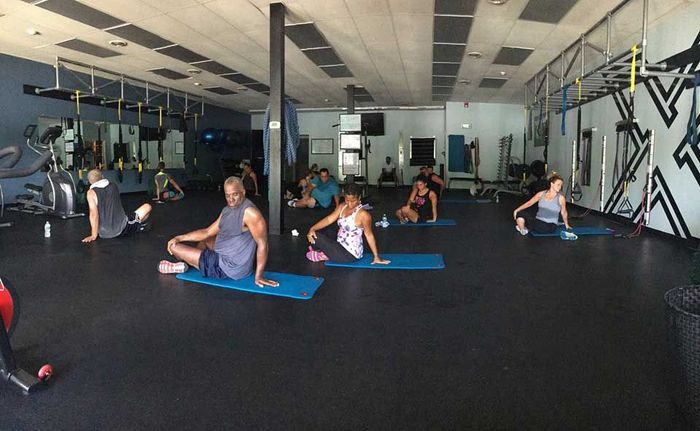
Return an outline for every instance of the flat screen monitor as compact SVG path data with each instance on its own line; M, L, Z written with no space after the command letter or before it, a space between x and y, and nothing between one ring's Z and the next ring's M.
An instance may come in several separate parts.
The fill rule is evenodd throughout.
M362 147L361 142L361 135L357 134L340 134L340 150L361 150Z
M384 113L380 112L375 112L371 113L362 113L361 119L363 132L366 131L367 135L374 136L379 136L385 134L384 127Z

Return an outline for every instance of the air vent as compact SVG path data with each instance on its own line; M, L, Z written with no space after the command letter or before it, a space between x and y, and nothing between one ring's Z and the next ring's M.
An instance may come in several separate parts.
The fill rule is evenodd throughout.
M556 24L564 17L577 2L579 0L530 0L518 19Z
M336 65L343 64L343 62L331 47L323 47L325 48L311 49L307 49L302 52L318 66L331 65Z
M260 83L254 83L250 84L246 84L245 87L261 93L269 93L270 89L267 85Z
M434 16L434 29L433 40L437 43L465 43L467 40L472 22L473 18L469 17L443 16Z
M344 65L335 65L333 66L320 66L323 71L332 78L346 78L353 77L353 75L349 69Z
M55 45L65 48L77 51L81 53L88 54L102 58L107 58L121 55L119 52L113 51L91 43L78 39L71 39L66 41L58 43Z
M131 24L114 28L105 31L122 38L151 49L172 45L173 45L173 42L156 35Z
M174 45L169 47L161 48L157 49L156 51L162 54L181 61L188 63L199 62L208 60L207 58L190 50L183 47L179 45Z
M189 78L189 76L166 68L159 68L155 69L151 69L147 71L163 77L170 79L176 80Z
M501 87L506 83L508 79L506 78L495 78L487 77L482 79L479 85L480 88L499 88Z
M449 76L457 76L460 67L460 63L433 63L432 68L432 75Z
M196 67L218 75L227 74L234 74L238 72L222 64L212 60L206 60L206 61L195 63Z
M299 24L291 24L285 26L285 34L301 49L317 47L328 46L328 43L321 33L317 29L313 23L303 23Z
M476 7L477 0L435 0L435 14L462 15L473 15Z
M125 23L125 22L105 13L99 11L93 8L74 0L48 0L36 5L36 6L50 11L82 23L100 29L104 29L117 26Z
M465 51L465 44L444 44L435 43L433 46L433 62L461 62Z
M503 47L499 52L493 62L494 64L515 65L521 65L530 55L535 49L530 48L510 47Z
M220 87L205 87L204 90L221 95L229 95L236 94L236 92L232 90L226 88Z
M227 75L221 77L234 82L243 85L256 83L257 81L254 79L242 74L238 73L235 74Z

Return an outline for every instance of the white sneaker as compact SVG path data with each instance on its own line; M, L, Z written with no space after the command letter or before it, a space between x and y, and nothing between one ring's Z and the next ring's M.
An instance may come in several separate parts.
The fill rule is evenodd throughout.
M293 200L291 200L287 202L288 206L294 208L295 206L295 202L297 201Z
M516 225L515 227L516 231L517 231L523 236L527 235L529 232L527 228L525 228L521 229L520 227Z

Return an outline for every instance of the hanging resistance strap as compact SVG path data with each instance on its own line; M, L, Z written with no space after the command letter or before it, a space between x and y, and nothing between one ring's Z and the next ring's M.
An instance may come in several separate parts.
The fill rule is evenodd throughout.
M629 139L633 129L634 121L634 99L636 75L636 67L637 45L632 46L632 59L630 77L630 113L625 126L623 149L623 200L618 209L618 214L630 216L635 212L629 199L629 183L635 180L631 166L629 166Z
M566 116L568 105L567 107L568 90L570 86L569 84L563 86L562 91L562 104L561 117L562 115L561 124L561 136L566 135Z
M123 138L122 125L121 106L122 100L121 97L118 101L118 148L119 152L118 159L118 174L117 172L119 183L123 182L124 158L124 154L123 147L124 149Z
M142 127L142 102L138 102L138 120L139 132L138 155L137 153L138 161L138 183L142 183L143 177L143 164L142 141L141 133Z
M162 138L163 126L163 111L162 107L159 107L159 117L158 138L158 152L159 162L163 162L163 142Z
M198 114L194 113L194 133L195 137L193 145L194 146L193 159L193 167L192 172L193 176L198 174L197 159L197 151L199 138L198 131Z
M700 72L696 72L693 82L692 93L693 91L690 113L687 130L687 140L690 146L697 146L699 141L698 137L697 122L697 88L700 84Z

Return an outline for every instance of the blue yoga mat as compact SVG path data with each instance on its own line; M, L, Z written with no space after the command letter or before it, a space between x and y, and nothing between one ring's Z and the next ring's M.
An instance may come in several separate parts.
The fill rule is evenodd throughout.
M264 272L265 278L280 282L279 286L275 287L258 287L254 282L254 276L250 276L244 279L236 281L229 279L220 280L203 277L199 271L192 269L187 272L176 276L177 279L220 287L262 294L286 297L305 300L311 299L324 280L323 278L310 276L303 276L291 274L272 272Z
M615 232L609 229L598 227L572 227L571 231L578 236L587 235L611 235ZM534 237L559 237L561 232L562 228L558 228L557 230L551 233L538 233L530 230L530 234Z
M441 203L464 204L479 204L492 203L493 201L489 199L483 199L461 198L456 198L444 197L438 201Z
M454 219L439 219L434 222L430 223L426 222L416 223L409 222L402 224L397 220L389 220L390 226L395 226L420 227L443 226L456 226L457 224Z
M371 264L373 256L370 254L356 261L348 263L341 263L329 261L325 261L325 266L332 267L363 268L368 269L395 270L399 269L410 270L445 269L445 264L442 255L438 254L381 254L381 258L392 261L387 265Z

